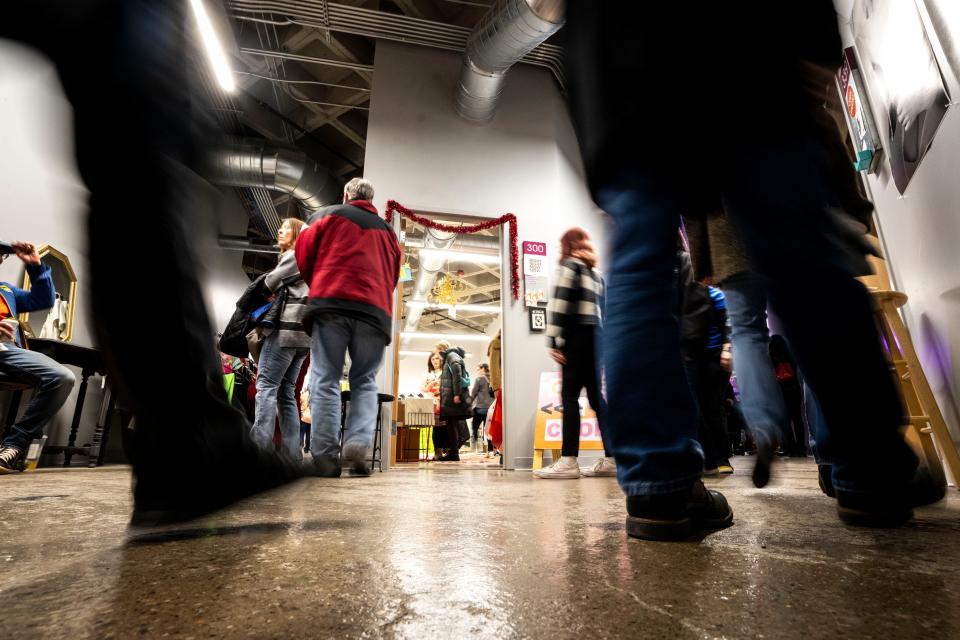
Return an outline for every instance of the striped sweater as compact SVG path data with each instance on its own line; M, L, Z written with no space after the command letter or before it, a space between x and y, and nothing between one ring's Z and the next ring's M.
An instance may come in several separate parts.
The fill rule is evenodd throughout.
M306 304L309 291L307 286L301 278L293 249L282 253L277 267L265 276L265 285L271 291L277 294L283 286L287 286L287 299L281 315L279 327L279 343L281 347L300 348L310 348L310 338L303 329L303 320L307 309Z
M549 348L563 350L568 330L579 325L602 325L602 313L604 289L604 282L598 271L577 258L570 257L562 260L558 266L555 289L547 308L548 323L546 335Z

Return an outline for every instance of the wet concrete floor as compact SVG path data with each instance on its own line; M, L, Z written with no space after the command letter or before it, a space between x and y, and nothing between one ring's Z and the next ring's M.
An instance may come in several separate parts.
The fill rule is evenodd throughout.
M724 490L735 510L735 526L691 543L652 543L628 539L623 532L623 500L614 480L537 481L525 472L425 469L395 470L368 478L310 479L161 535L131 537L127 530L130 473L126 468L52 470L0 478L0 568L0 619L5 637L28 638L855 638L960 638L960 497L954 489L944 505L919 510L915 521L898 531L848 529L835 518L833 502L818 492L813 462L784 462L773 487L758 491L749 484L750 459L736 459L737 475L708 482Z

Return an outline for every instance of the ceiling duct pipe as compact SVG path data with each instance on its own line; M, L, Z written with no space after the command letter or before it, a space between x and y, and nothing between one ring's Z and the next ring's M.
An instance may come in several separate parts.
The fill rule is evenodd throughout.
M500 0L481 21L468 39L456 100L456 109L459 115L468 120L480 123L488 122L493 116L501 94L506 73L514 64L560 29L564 22L564 0Z
M285 192L298 201L308 214L304 217L309 218L309 214L340 200L342 193L342 183L322 167L299 150L271 145L264 141L245 139L231 142L211 152L207 162L206 176L212 183L234 187L256 187Z
M494 236L479 236L459 234L452 244L447 248L453 250L476 251L486 253L493 255L499 255L500 251L500 239ZM427 238L426 234L406 234L404 245L409 248L428 248L426 244Z
M437 274L441 271L446 261L442 258L421 256L417 274L410 300L414 301L425 302L429 293L434 286ZM451 232L445 232L427 228L423 237L423 248L444 250L451 247L456 239L458 234ZM407 313L403 332L415 331L423 312L423 307L419 306L414 307L406 306ZM409 343L409 338L403 337L401 341L401 349Z

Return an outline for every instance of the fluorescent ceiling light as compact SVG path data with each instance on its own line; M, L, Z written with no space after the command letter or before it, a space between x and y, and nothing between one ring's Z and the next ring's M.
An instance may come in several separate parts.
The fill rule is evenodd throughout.
M418 338L425 339L446 340L450 342L468 340L487 341L491 340L493 336L478 334L433 333L410 331L401 332L401 337L408 338Z
M226 91L231 93L235 91L235 84L232 71L224 51L221 45L202 0L189 0L191 4L212 69L221 87Z
M501 314L501 309L499 305L489 304L459 304L452 307L458 311L477 312L493 314ZM418 308L441 309L451 309L451 305L443 304L436 304L424 301L409 301L405 303L407 307Z
M470 252L464 252L452 250L443 250L437 249L423 248L419 250L419 255L426 257L457 262L471 262L487 264L501 264L501 257L496 254L490 254Z

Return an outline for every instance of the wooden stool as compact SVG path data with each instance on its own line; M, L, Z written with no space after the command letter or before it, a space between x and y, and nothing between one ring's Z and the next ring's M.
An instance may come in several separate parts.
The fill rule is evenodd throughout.
M870 291L877 304L876 311L885 346L896 372L902 395L909 418L905 437L934 477L946 483L942 459L950 469L954 482L960 485L960 457L920 364L908 332L897 310L907 302L908 296L901 292L886 290Z

